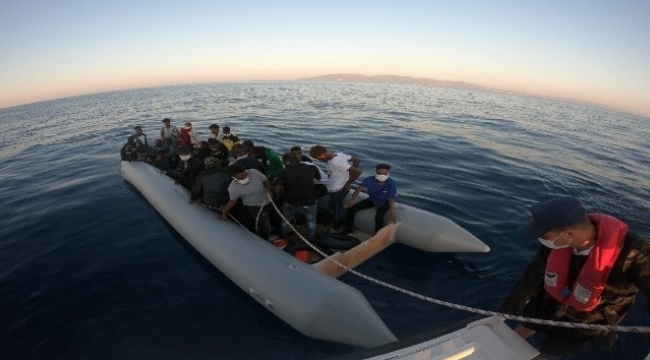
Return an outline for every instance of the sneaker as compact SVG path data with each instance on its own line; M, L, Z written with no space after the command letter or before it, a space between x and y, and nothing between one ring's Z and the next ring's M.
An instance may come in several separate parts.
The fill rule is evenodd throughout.
M351 234L353 233L353 229L351 228L344 228L342 231L342 233L347 234Z
M329 233L334 234L339 234L343 233L344 230L341 229L337 230L332 229Z

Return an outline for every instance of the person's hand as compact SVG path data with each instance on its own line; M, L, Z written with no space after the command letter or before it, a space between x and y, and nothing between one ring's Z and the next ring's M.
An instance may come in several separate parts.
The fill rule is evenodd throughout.
M227 221L228 219L228 213L224 212L223 212L220 217L222 219L220 220Z
M536 333L536 330L531 329L519 324L515 329L515 333L516 333L524 339L528 338Z
M347 201L344 206L346 208L348 208L354 205L356 201L355 199L351 199Z
M390 212L390 213L389 217L391 222L393 223L397 223L397 218L395 213L394 212Z

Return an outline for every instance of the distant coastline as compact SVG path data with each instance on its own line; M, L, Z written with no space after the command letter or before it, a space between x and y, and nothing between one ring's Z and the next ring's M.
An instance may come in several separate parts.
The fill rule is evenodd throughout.
M430 85L443 87L447 87L471 89L496 90L470 83L459 81L450 81L425 78L416 78L407 76L393 75L379 75L369 76L360 74L344 73L339 73L337 74L330 74L298 79L298 81L332 81L355 82L378 83L401 84L411 84Z
M582 105L647 118L649 116L602 104L564 97L560 97L546 96L537 94L487 87L461 81L451 81L426 78L416 78L407 76L395 75L377 75L369 76L360 74L348 73L336 73L298 79L294 81L312 81L335 82L356 82L386 84L408 84L425 85L463 89L467 89L488 91L504 93L522 96L527 96Z

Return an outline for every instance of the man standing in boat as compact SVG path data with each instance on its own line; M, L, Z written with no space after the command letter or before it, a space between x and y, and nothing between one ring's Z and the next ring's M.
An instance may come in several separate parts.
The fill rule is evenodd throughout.
M395 199L397 196L397 188L394 180L389 177L390 165L382 163L377 165L375 175L366 177L355 191L345 206L347 209L344 227L344 233L351 233L356 212L369 208L376 207L375 222L375 233L384 227L384 218L387 212L392 223L397 222L395 210ZM367 192L368 197L360 202L356 203L357 196L363 191Z
M344 217L344 200L348 193L353 182L361 175L362 171L358 168L360 164L360 159L343 153L335 153L329 152L323 145L315 145L310 150L310 156L320 161L327 162L329 175L328 179L327 188L329 196L329 205L333 220L332 233L340 233ZM351 166L349 162L352 162Z
M529 208L533 219L518 230L524 238L537 238L544 245L527 268L513 291L501 306L500 311L516 315L522 310L525 317L591 324L614 325L620 322L634 302L637 292L643 292L646 302L646 308L650 313L650 242L640 236L628 231L628 227L624 222L608 215L597 213L587 213L577 198L564 196L537 203ZM592 343L608 334L615 340L615 335L603 330L591 330L528 324L519 325L514 330L525 339L539 331L546 334L539 348L543 356L562 356L578 353Z
M297 214L303 214L307 223L308 233L307 240L314 241L316 234L316 227L317 207L316 200L313 193L313 183L314 179L320 179L320 174L316 166L301 163L299 158L295 157L292 153L284 153L283 158L285 168L281 170L275 180L282 185L284 192L283 214L289 221ZM281 237L286 239L289 232L289 228L287 223L282 220L281 227Z
M221 218L227 221L230 212L237 203L237 199L241 198L243 204L256 222L256 233L265 240L269 240L271 228L270 229L269 210L267 195L271 195L270 183L265 175L254 169L247 170L242 166L238 164L233 164L227 168L232 178L228 191L230 199L223 209Z
M163 142L163 148L166 153L169 153L171 148L175 148L175 144L180 137L180 133L178 129L173 125L171 125L171 119L167 118L162 120L163 124L160 135Z

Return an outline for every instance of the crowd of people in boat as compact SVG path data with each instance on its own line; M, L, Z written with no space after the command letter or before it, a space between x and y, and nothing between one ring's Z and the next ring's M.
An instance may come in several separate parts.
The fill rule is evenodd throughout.
M244 226L266 240L270 240L272 233L276 233L284 240L290 235L289 226L271 209L270 200L280 206L285 218L292 220L298 215L306 223L308 240L313 241L316 236L318 215L317 198L328 195L329 211L319 216L329 218L332 234L351 234L355 216L358 211L376 207L375 232L384 227L386 214L391 222L396 222L395 202L397 191L396 182L389 177L391 166L383 163L376 165L374 175L363 179L349 200L345 201L352 185L361 176L360 159L340 152L333 152L321 145L311 146L308 156L304 155L301 147L296 145L281 155L268 147L256 146L253 140L242 140L227 126L209 125L209 139L203 140L190 121L186 123L179 129L171 124L171 119L165 118L158 138L151 145L141 126L136 126L121 150L122 161L146 161L190 191L190 202L202 205L217 212L222 220L228 220L231 215ZM327 163L326 171L312 162L312 158ZM368 193L367 199L356 202L361 191Z
M376 207L375 231L383 227L385 215L396 222L395 203L397 192L395 183L390 177L390 165L377 163L374 176L365 177L348 202L344 203L353 182L361 176L360 159L341 153L335 153L320 145L311 146L308 158L297 145L281 156L272 150L255 144L250 140L243 141L226 126L210 125L210 138L204 142L189 122L179 130L172 125L170 119L164 119L159 138L150 146L141 127L137 126L122 149L122 161L147 161L191 191L191 201L216 209L224 221L231 215L268 241L272 225L268 197L281 204L283 213L288 220L301 213L307 223L307 236L310 241L315 238L317 213L316 198L329 194L329 209L333 232L350 232L357 210ZM512 292L501 305L500 312L579 323L617 325L625 316L640 290L645 296L647 309L650 313L650 241L630 231L626 223L608 215L587 212L578 199L568 196L560 196L533 204L530 208L531 220L518 230L523 239L537 238L544 245L528 266ZM613 333L599 329L579 329L530 324L520 325L514 330L525 339L531 337L539 330L547 335L536 345L545 358L557 358L582 351L588 346ZM288 225L282 221L276 228L283 237L288 236ZM312 158L327 163L327 174L312 162ZM361 190L369 194L366 200L355 202Z

